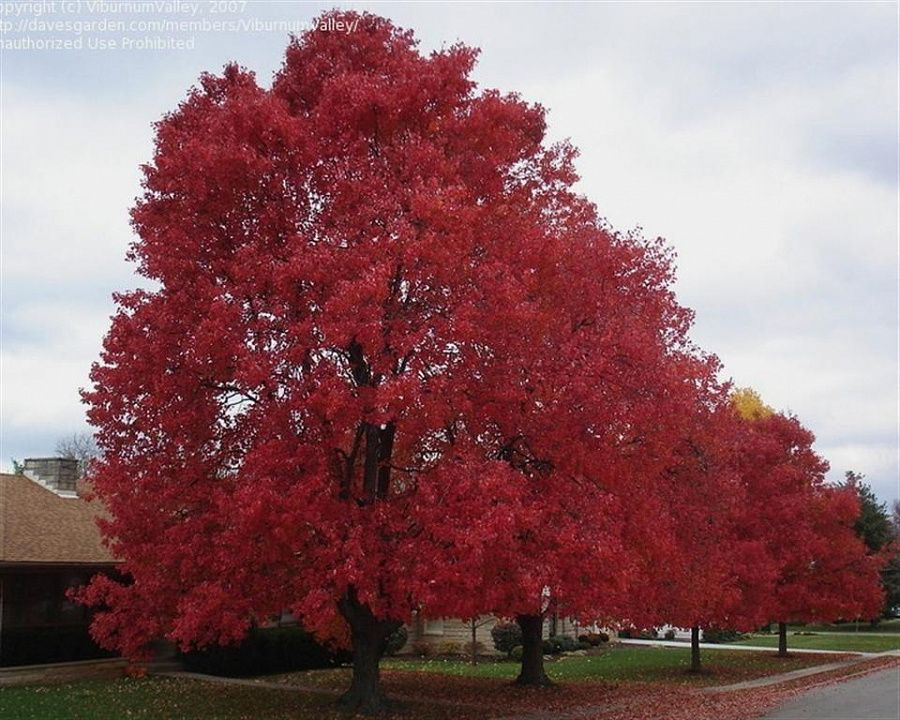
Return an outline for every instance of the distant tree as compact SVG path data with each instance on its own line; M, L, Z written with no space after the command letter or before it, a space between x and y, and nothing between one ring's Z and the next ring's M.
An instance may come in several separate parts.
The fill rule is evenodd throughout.
M829 464L813 450L814 435L794 417L779 413L754 417L737 408L746 421L745 435L741 444L742 472L748 495L747 514L740 526L765 542L767 555L777 574L766 604L771 617L779 624L779 656L787 655L787 624L793 622L829 622L842 618L874 618L884 603L879 573L886 559L883 552L870 550L854 529L861 509L857 492L852 487L827 485L824 478Z
M885 503L879 502L876 496L869 485L864 482L865 475L849 470L845 472L845 485L854 489L859 499L860 505L860 515L853 528L871 551L879 551L894 539L894 528Z
M758 418L761 403L754 391L744 390L733 394L730 399L723 393L708 397L696 409L693 426L688 428L676 463L664 472L661 490L673 515L668 523L657 517L658 533L671 533L670 554L661 565L667 569L661 583L648 568L647 581L658 586L646 596L659 608L658 622L691 629L691 672L701 672L700 632L717 626L749 631L766 620L766 595L775 572L757 535L745 531L746 489L736 461L742 437L744 412Z
M24 475L24 463L19 461L14 458L9 458L13 468L13 474L18 475Z
M899 526L895 524L897 507L894 508L895 516L888 512L886 504L879 501L869 485L864 482L865 475L850 470L845 472L845 486L859 498L860 514L854 526L855 532L871 552L881 552L886 554L888 558L881 574L882 585L885 593L884 615L894 614L892 609L900 603L900 539ZM894 543L893 550L890 543Z
M896 608L900 608L900 500L895 500L890 518L893 537L894 549L891 557L882 573L882 580L886 595L885 612L886 616L894 616Z
M484 617L482 618L474 617L469 620L468 625L471 636L471 640L468 644L468 648L470 657L470 663L477 666L477 657L480 644L477 639L477 630L482 627L494 621L493 617Z
M774 409L763 402L759 393L753 389L748 387L734 389L731 394L731 403L738 415L746 421L754 421L768 418L775 414Z
M87 432L79 432L59 439L56 444L55 452L57 456L77 460L78 466L78 478L84 478L92 462L99 457L99 450L92 434Z

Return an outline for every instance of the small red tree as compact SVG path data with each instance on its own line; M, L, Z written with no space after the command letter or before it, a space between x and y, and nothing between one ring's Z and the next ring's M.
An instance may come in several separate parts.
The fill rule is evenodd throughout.
M858 497L853 489L826 486L824 476L829 464L813 450L814 435L794 417L777 414L746 393L736 398L735 406L745 421L739 462L748 497L741 526L745 535L763 542L775 575L765 598L757 600L779 624L779 655L787 655L787 622L827 622L844 617L875 617L884 602L878 574L884 562L884 556L869 553L853 528L859 513ZM765 590L765 583L759 583L757 591Z
M671 552L655 570L655 605L658 621L691 628L692 672L701 671L699 637L701 628L722 627L748 630L765 622L767 607L759 604L754 590L761 584L770 584L772 571L763 545L758 539L748 535L742 526L747 499L746 490L735 464L735 451L741 428L735 417L723 388L713 388L697 405L693 420L680 444L676 463L662 474L661 488L672 516L668 523L657 526L671 535Z
M376 713L384 706L377 671L386 638L412 611L469 595L486 600L464 616L500 606L513 614L536 613L545 588L576 612L578 555L588 540L601 549L588 559L596 563L618 542L608 522L608 487L639 475L641 447L666 447L666 403L659 402L683 377L666 358L690 354L684 336L690 316L670 296L668 266L649 245L603 232L591 205L573 194L572 148L544 144L544 110L493 91L477 93L469 76L476 53L460 45L423 57L410 34L377 17L346 14L360 29L350 36L313 30L292 43L271 89L260 88L253 74L230 65L221 77L206 75L179 108L157 124L155 156L144 169L145 194L132 211L137 238L129 255L157 289L124 293L85 397L103 456L93 475L94 488L111 512L102 529L132 580L125 586L100 578L83 595L86 601L103 607L92 627L99 642L135 656L162 635L185 647L239 641L251 623L290 607L312 629L334 636L336 614L347 623L354 654L353 684L341 702L350 709ZM601 507L597 531L573 519L579 499ZM602 566L615 586L619 571ZM484 578L494 586L485 599Z
M773 615L779 622L779 655L787 655L787 622L832 622L839 619L873 619L881 613L884 603L884 593L879 576L888 558L887 553L871 552L853 528L859 516L859 502L855 490L844 487L824 486L815 488L808 508L810 528L807 544L796 550L782 569L777 582Z

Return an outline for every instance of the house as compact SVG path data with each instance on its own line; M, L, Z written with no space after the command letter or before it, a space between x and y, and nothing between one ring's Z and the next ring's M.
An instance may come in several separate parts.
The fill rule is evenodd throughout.
M97 572L114 574L116 562L102 542L96 523L98 509L79 495L77 485L77 462L68 458L25 459L23 475L0 474L0 667L89 659L110 655L94 644L88 634L90 611L66 598L66 590L85 584ZM450 618L429 619L417 615L408 624L408 641L401 652L444 654L467 652L472 638L471 622ZM479 652L492 653L494 649L490 631L498 619L491 617L482 617L475 621L476 642L482 643ZM544 636L557 635L577 636L581 629L569 619L548 618L544 625Z
M77 465L75 460L55 458L25 459L23 475L0 474L0 667L17 665L90 659L110 655L94 644L88 633L89 611L66 597L66 590L85 584L97 572L114 573L115 561L103 544L96 524L97 508L79 496L77 489Z
M400 652L404 654L445 654L468 653L472 641L473 621L467 621L455 618L439 618L433 619L417 615L407 624L408 640ZM570 619L559 617L547 617L544 622L543 635L545 639L553 635L575 637L589 629L579 627L578 623ZM475 642L482 644L478 649L479 653L495 653L491 630L500 620L492 616L483 616L474 620Z

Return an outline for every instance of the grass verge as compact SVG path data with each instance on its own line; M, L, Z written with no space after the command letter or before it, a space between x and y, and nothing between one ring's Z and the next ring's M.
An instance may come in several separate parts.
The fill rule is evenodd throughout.
M808 635L788 634L788 649L815 649L839 652L884 652L894 650L900 650L900 636L862 634L856 635L821 632L816 634ZM778 635L753 635L736 642L736 644L777 648L778 643ZM804 630L800 632L814 632Z

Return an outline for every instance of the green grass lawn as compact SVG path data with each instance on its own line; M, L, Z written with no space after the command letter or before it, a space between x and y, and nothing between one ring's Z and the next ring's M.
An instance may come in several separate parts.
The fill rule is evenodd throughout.
M124 720L133 718L144 720L199 720L203 719L238 720L249 718L308 720L331 717L332 698L286 691L221 686L184 680L155 678L143 680L87 681L58 685L0 688L0 720Z
M403 700L401 717L422 720L479 720L549 707L577 707L601 702L618 693L630 697L634 688L655 688L653 692L671 693L695 685L722 684L831 661L832 655L799 655L782 660L767 652L711 651L703 653L707 672L698 676L688 674L689 650L685 648L612 647L597 655L566 657L546 663L549 675L558 682L557 688L535 694L510 685L518 670L517 662L485 661L474 667L461 660L386 659L382 675L387 694ZM344 669L309 671L257 678L261 681L284 683L285 690L268 687L231 686L184 679L155 678L79 682L55 685L0 688L0 720L336 720L342 717L333 706L337 692L347 688L351 669ZM313 687L336 692L332 694L307 692L289 687Z
M828 633L824 632L812 635L794 635L789 630L788 639L788 651L792 648L831 650L836 651L883 652L893 650L900 650L900 633L895 636L888 635ZM769 647L778 647L778 635L753 635L737 642L736 644ZM803 632L812 632L804 628Z
M789 631L810 631L819 632L856 633L895 633L900 634L900 618L894 618L886 620L881 620L877 624L873 625L867 622L861 622L858 624L852 622L848 623L818 625L812 624L800 626L789 625Z
M634 681L675 681L680 683L715 684L793 670L829 660L807 655L781 659L769 654L722 650L703 651L702 658L705 672L698 676L687 674L690 663L690 648L617 646L597 655L563 657L546 663L547 674L557 682L581 682L588 681L611 682ZM474 667L462 660L388 659L384 665L385 670L405 670L486 678L515 679L519 668L518 663L505 661L483 662Z

